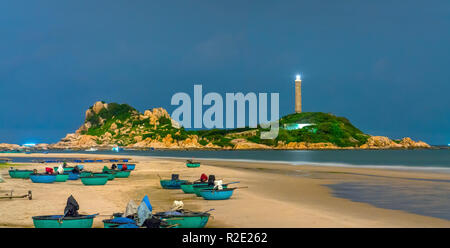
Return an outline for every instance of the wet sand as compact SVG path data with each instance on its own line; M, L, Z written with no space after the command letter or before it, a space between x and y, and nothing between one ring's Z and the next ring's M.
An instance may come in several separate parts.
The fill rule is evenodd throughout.
M103 227L101 220L116 212L123 212L128 201L132 199L138 203L146 193L149 197L155 212L169 210L174 200L183 200L186 209L204 211L214 208L213 216L206 227L450 227L450 221L396 210L382 209L366 203L353 202L349 200L335 197L326 185L347 182L359 182L374 181L378 183L401 182L412 185L423 184L449 184L444 180L450 180L450 174L420 171L318 166L295 166L283 164L248 162L235 162L216 160L203 160L200 168L187 168L182 159L171 159L140 156L117 156L113 157L127 157L139 162L129 178L111 180L104 186L84 186L80 180L49 184L38 184L22 179L9 179L8 168L0 168L0 174L6 182L0 184L0 195L14 188L15 194L24 194L31 189L33 193L33 200L21 199L0 199L0 227L33 227L31 216L58 214L62 214L68 195L73 194L80 206L80 213L92 214L97 213L102 214L94 221L94 227ZM212 174L225 182L240 181L235 187L247 186L248 188L237 189L230 200L222 201L207 201L190 194L185 194L180 190L165 190L160 187L158 175L168 179L172 173L180 174L180 178L192 180L199 178L201 173ZM0 154L5 157L56 157L111 158L110 155L72 154ZM100 171L105 164L85 164L85 170ZM47 165L30 163L19 168L37 168L42 172ZM49 164L52 168L56 164Z

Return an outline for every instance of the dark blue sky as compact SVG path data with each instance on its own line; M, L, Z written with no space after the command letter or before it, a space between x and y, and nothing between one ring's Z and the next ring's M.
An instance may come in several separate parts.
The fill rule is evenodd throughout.
M72 132L82 124L85 110L97 100L127 103L141 110L162 106L173 112L170 99L175 92L184 91L192 94L194 83L201 83L205 92L280 92L280 114L293 113L295 73L301 72L303 81L303 111L331 112L348 118L364 132L396 138L407 136L434 144L450 143L450 1L359 1L312 0L308 1L111 1L15 1L0 2L0 126L0 142L19 143L30 142L55 142L67 133Z

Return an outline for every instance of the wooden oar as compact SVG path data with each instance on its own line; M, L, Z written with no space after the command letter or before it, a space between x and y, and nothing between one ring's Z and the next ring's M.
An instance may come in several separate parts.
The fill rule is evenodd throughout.
M62 217L58 219L58 223L61 224L64 217L67 215L68 211L66 211Z

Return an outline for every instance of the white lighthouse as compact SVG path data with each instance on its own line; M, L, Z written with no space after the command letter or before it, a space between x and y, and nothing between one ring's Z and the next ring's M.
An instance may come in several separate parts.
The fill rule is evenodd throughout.
M297 113L301 113L302 111L302 107L301 90L301 79L300 75L298 75L296 76L295 85L295 112Z

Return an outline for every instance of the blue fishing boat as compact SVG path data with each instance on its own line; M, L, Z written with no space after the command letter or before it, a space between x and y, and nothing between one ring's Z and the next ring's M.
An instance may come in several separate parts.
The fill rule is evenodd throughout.
M70 172L69 175L68 180L78 180L80 175L81 174L77 173Z
M128 170L134 170L136 165L134 164L126 164L127 171ZM124 164L118 164L117 167L118 170L122 170L122 168Z
M235 189L235 188L225 188L221 190L215 189L204 189L200 190L200 195L206 200L224 200L229 199L232 195Z
M131 224L136 224L136 221L132 219L128 218L120 217L115 217L117 218L103 220L104 226L104 228L116 228L120 226L120 225Z
M187 180L160 180L160 185L161 183L162 188L167 189L181 189L181 185L189 181Z
M30 178L33 183L52 183L56 181L56 175L48 174L32 174L31 173Z

